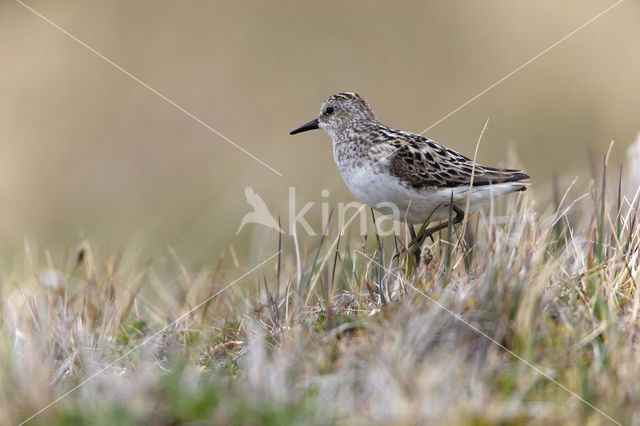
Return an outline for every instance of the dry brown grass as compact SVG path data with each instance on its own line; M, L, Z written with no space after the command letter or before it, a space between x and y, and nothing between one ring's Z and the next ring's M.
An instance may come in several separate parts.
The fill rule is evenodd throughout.
M297 265L294 242L283 236L279 253L242 278L255 265L236 269L226 255L210 265L188 267L175 253L147 263L125 251L114 255L97 253L87 241L76 254L38 256L33 248L3 268L0 346L0 424L20 423L69 391L73 391L29 421L36 423L139 423L172 424L196 421L248 424L323 423L459 423L474 424L505 423L598 424L616 421L625 424L640 422L640 359L637 355L639 254L638 202L630 203L604 181L577 203L560 200L544 214L536 214L526 193L472 219L465 239L444 232L425 252L426 263L417 268L403 250L397 259L392 258L405 239L341 237L339 244L329 237L310 244Z

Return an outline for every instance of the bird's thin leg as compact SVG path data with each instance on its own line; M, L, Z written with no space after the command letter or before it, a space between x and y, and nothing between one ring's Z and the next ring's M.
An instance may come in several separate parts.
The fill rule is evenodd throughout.
M411 241L409 244L410 247L416 239L416 233L415 229L412 224L411 226L410 224L406 226L408 226L410 235L411 237Z
M427 236L432 238L432 234L433 234L449 226L449 221L446 221L437 225L427 229L422 232L416 237L412 241L409 246L415 246L411 251L415 258L419 259L420 254L422 245ZM451 224L454 225L459 223L463 221L464 217L464 211L457 207L458 206L453 205L452 210L456 213L455 217L451 219Z
M432 234L448 227L449 221L447 221L430 228L429 228L422 232L427 236L431 236ZM464 211L454 205L453 210L457 215L451 219L451 224L454 225L459 223L463 221L464 217ZM423 241L425 237L422 237Z

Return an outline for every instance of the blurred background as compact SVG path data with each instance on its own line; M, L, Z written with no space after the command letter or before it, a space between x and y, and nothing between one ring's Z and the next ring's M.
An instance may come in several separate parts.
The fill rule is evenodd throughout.
M282 2L124 1L27 1L28 5L283 174L275 174L15 1L0 0L0 251L22 251L25 239L45 248L72 248L86 236L115 251L136 241L149 256L168 247L189 258L209 259L231 244L240 248L260 239L266 228L250 224L236 236L241 217L251 209L245 202L244 187L252 186L275 216L288 217L288 187L295 187L298 201L335 204L354 200L334 167L329 136L320 131L290 137L287 132L315 117L323 100L331 93L354 90L368 99L382 123L405 130L420 132L615 2L602 0L542 1L436 1L372 3L363 1ZM627 0L426 133L430 137L471 157L485 121L491 119L478 153L483 164L523 167L535 182L529 194L543 211L550 204L553 173L565 189L577 175L576 193L588 192L591 162L600 163L611 141L615 140L611 161L617 168L640 129L640 4ZM314 208L306 218L319 228L320 208ZM265 242L267 255L275 250L273 237Z

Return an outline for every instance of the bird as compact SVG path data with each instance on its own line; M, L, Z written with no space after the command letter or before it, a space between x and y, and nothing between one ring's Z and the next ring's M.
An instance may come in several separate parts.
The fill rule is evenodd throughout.
M381 123L366 100L355 92L344 92L329 96L322 104L318 117L291 131L291 135L322 128L333 140L333 157L339 172L348 188L359 201L394 219L412 225L420 225L426 222L446 221L427 229L414 242L421 244L424 238L448 226L449 222L455 225L464 219L467 196L471 193L468 213L474 212L487 205L493 200L510 193L525 190L530 185L529 176L520 170L512 169L501 169L480 165L467 157L422 135L394 129Z
M253 207L254 211L245 214L241 220L241 223L236 233L238 235L244 226L249 223L257 223L268 227L274 229L279 232L282 232L278 223L270 212L263 199L254 191L252 187L247 186L244 191L246 200L249 205Z

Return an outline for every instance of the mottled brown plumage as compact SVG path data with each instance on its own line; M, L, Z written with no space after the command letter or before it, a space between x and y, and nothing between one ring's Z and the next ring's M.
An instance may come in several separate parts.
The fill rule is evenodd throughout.
M409 134L403 134L401 138L388 142L397 147L395 152L390 155L389 173L396 177L402 182L414 188L449 188L470 185L473 176L473 185L478 186L517 181L530 178L529 176L516 169L498 169L481 165L473 161L465 156L441 145L421 135Z

